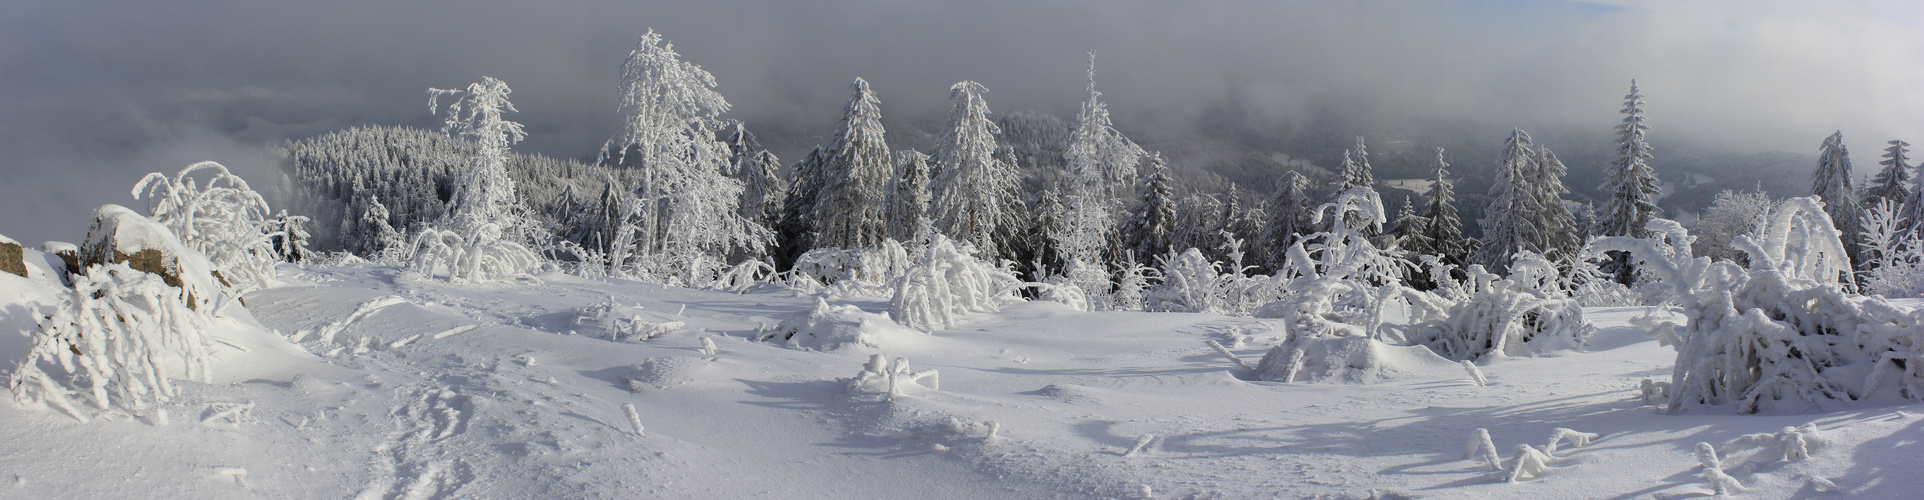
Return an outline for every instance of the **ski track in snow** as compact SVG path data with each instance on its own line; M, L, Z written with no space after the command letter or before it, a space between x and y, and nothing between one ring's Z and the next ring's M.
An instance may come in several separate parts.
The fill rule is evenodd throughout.
M815 353L747 340L757 329L812 306L813 298L783 291L730 294L544 276L545 284L462 287L375 266L301 269L283 266L285 285L249 296L249 312L321 357L298 375L212 384L184 383L169 426L128 419L82 424L54 411L0 404L0 446L16 451L0 461L16 480L0 486L2 497L315 497L367 499L652 497L657 498L1127 498L1148 487L1161 498L1369 497L1686 498L1708 494L1691 447L1813 422L1826 434L1821 447L1807 461L1746 464L1731 473L1759 497L1813 496L1819 477L1856 496L1901 497L1924 485L1924 479L1897 472L1923 457L1924 404L1779 416L1659 415L1637 397L1641 379L1667 380L1673 352L1625 325L1644 308L1591 309L1599 350L1503 360L1480 366L1492 385L1480 388L1459 369L1366 385L1261 383L1205 343L1214 340L1252 364L1283 336L1280 321L1196 314L1075 313L1053 304L1022 303L913 343ZM1559 426L1602 435L1587 447L1561 446L1544 477L1505 485L1506 472L1463 457L1464 442L1478 428L1487 428L1507 467L1516 444L1542 445ZM892 399L849 394L849 382L872 353L908 359L916 370L940 370L941 391L912 385ZM611 300L652 322L685 321L689 327L639 343L606 341L576 321L582 309ZM876 298L835 299L878 313L886 304ZM632 405L647 433L638 436L622 405ZM699 352L703 335L714 339L718 354ZM19 315L9 312L0 326L18 327Z

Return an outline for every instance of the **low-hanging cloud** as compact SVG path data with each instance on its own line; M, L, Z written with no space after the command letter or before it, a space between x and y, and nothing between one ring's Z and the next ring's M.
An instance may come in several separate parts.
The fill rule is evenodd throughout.
M89 209L103 203L133 203L126 190L144 172L176 170L200 159L221 160L259 184L277 182L262 147L358 124L437 125L426 107L425 88L461 86L489 75L508 81L530 136L518 149L568 157L589 156L613 128L617 66L645 29L661 31L690 60L713 72L735 108L729 117L819 142L830 133L855 76L871 81L892 127L933 126L946 108L947 86L963 79L985 83L995 110L1035 109L1067 117L1083 98L1085 50L1099 51L1098 81L1123 127L1180 128L1201 109L1230 99L1267 122L1314 127L1312 111L1338 105L1344 113L1379 122L1450 120L1490 127L1573 127L1610 131L1630 78L1640 80L1659 136L1732 150L1812 150L1831 130L1844 130L1864 164L1891 137L1924 142L1924 7L1904 2L1531 2L1522 0L1361 2L1079 0L899 2L872 0L564 1L70 2L29 1L0 4L0 182L0 231L23 240L79 238Z

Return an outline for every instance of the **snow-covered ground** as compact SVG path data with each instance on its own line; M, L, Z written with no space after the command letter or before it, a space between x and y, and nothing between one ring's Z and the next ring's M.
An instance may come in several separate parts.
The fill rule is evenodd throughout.
M927 336L869 317L869 345L814 352L753 340L785 319L814 308L816 298L780 288L737 294L543 274L540 284L454 285L380 266L281 267L278 286L246 295L246 313L218 324L214 384L181 382L184 395L167 405L169 419L141 417L83 423L56 409L0 404L0 470L14 474L0 489L7 498L885 498L1129 498L1371 498L1686 498L1710 495L1695 448L1702 441L1721 448L1744 436L1814 423L1821 436L1809 459L1730 465L1770 453L1745 451L1724 457L1727 470L1754 496L1904 498L1923 490L1924 404L1801 415L1661 414L1638 394L1643 379L1669 380L1675 354L1629 325L1645 308L1587 309L1598 330L1585 349L1541 358L1504 359L1479 367L1490 383L1480 387L1456 364L1408 363L1396 379L1367 385L1262 382L1206 344L1216 340L1251 364L1281 337L1280 321L1181 313L1075 312L1057 303L1024 302ZM1507 470L1519 443L1542 447L1559 427L1601 435L1585 447L1563 441L1543 477L1517 482L1464 452L1477 428L1487 428ZM29 303L43 300L28 281L0 273L0 358L9 372L24 355ZM851 383L875 354L908 360L910 373L938 370L931 378L899 377L893 397L882 382ZM609 319L642 319L630 328L666 332L645 341L609 341ZM885 298L830 298L872 313L887 309Z

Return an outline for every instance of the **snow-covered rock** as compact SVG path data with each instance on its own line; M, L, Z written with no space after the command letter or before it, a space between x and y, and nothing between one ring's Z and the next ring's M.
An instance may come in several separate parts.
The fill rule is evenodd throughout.
M214 265L202 254L189 248L167 227L122 206L109 204L96 209L94 223L80 248L79 263L82 268L112 263L124 263L132 269L159 275L167 285L185 290L189 307L197 310L209 306L221 293L223 285Z

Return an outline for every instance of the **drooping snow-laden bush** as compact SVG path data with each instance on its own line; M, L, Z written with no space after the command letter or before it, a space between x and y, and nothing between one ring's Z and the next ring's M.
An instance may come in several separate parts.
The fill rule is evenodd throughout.
M1432 320L1411 325L1406 335L1411 343L1426 346L1439 355L1454 360L1482 361L1493 358L1527 356L1580 346L1593 327L1584 319L1581 306L1561 289L1555 264L1527 250L1518 254L1511 264L1511 276L1501 279L1484 271L1480 265L1471 265L1469 283L1465 286L1468 297L1448 307L1447 312Z
M1013 271L1004 266L995 266L977 259L971 246L958 243L937 233L926 246L920 250L918 258L905 274L895 281L889 316L900 324L925 331L954 328L963 314L996 311L1006 304L1022 301L1017 292L1024 284Z
M196 162L170 177L157 172L148 174L131 191L136 200L145 197L150 201L149 218L165 226L190 248L203 254L216 266L222 281L235 295L264 287L272 276L274 265L281 260L273 245L273 229L278 221L271 218L267 203L240 178L216 162ZM205 180L195 176L207 174Z
M1332 336L1363 335L1377 338L1384 306L1393 300L1410 301L1420 313L1432 310L1433 299L1399 284L1404 270L1395 255L1373 245L1359 228L1349 227L1352 220L1370 228L1379 228L1384 218L1379 196L1371 189L1357 187L1343 193L1335 203L1327 204L1317 209L1313 222L1319 222L1326 216L1331 221L1330 230L1301 237L1288 248L1282 269L1260 286L1240 288L1245 296L1268 296L1263 306L1254 311L1256 317L1286 318L1292 336Z
M1864 246L1873 267L1864 276L1866 294L1883 296L1889 298L1904 298L1924 296L1924 239L1919 238L1918 233L1905 224L1898 204L1886 198L1866 211L1864 223Z
M52 405L85 422L99 416L146 415L179 394L172 381L175 377L208 382L211 344L206 328L210 313L189 309L182 289L166 285L161 276L140 271L119 262L88 267L62 296L52 311L35 311L39 330L30 334L32 345L27 357L11 376L11 387L16 400L27 403Z
M1685 324L1652 324L1654 337L1676 339L1679 353L1672 377L1668 412L1677 413L1700 407L1729 408L1739 413L1796 412L1835 408L1861 401L1924 401L1924 310L1903 310L1882 297L1858 295L1850 291L1849 263L1838 232L1815 198L1791 198L1775 210L1756 238L1739 235L1732 245L1748 254L1749 270L1676 251L1665 253L1659 247L1688 248L1688 239L1670 221L1652 220L1652 239L1605 238L1594 241L1587 252L1628 251L1640 269L1656 271L1677 289Z
M491 223L483 223L469 236L449 230L426 228L416 237L409 268L424 275L437 276L444 272L451 282L482 283L534 278L529 274L542 266L539 256L520 244L501 238L499 227Z
M1218 264L1211 261L1197 249L1191 248L1177 255L1160 257L1163 278L1160 284L1149 289L1145 296L1145 310L1152 312L1163 312L1222 313L1225 307L1225 276L1220 273Z
M866 312L853 305L829 305L824 298L817 296L815 305L811 309L791 315L773 328L758 335L757 340L783 343L790 348L808 350L837 350L849 345L880 349L889 347L907 336L924 337L923 333L910 330L881 315Z
M908 251L899 243L891 239L885 239L879 247L854 249L822 248L813 249L798 257L792 268L794 272L807 275L815 281L829 286L831 292L840 295L879 295L889 293L889 287L910 268Z

